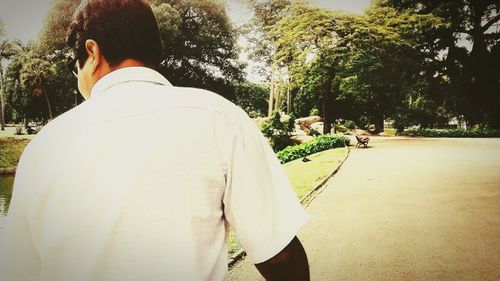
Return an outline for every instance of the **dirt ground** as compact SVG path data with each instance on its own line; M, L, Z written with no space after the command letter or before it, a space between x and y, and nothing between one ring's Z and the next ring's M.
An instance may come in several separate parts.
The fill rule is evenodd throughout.
M313 218L298 234L308 255L312 280L500 280L500 139L435 139L413 138L373 138L368 149L351 147L351 154L339 171L307 209ZM229 274L227 280L262 280L256 269L244 259Z

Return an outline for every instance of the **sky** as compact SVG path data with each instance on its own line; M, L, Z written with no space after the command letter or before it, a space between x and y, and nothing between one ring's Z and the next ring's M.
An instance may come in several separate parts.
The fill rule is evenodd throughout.
M7 36L21 39L24 42L36 39L41 30L42 24L47 12L51 5L52 0L0 0L0 18L4 21ZM370 0L356 0L352 1L338 0L310 0L312 4L316 5L320 7L335 10L341 10L348 11L360 14L368 7ZM250 18L251 14L241 3L241 0L226 0L229 14L233 22L239 25L243 23Z

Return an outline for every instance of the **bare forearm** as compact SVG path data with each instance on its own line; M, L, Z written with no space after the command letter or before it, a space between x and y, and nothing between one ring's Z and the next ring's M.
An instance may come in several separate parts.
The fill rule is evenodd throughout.
M268 281L282 280L301 281L306 281L310 280L309 273L309 269L307 257L305 251L297 237L295 237L283 250L272 258L262 263L255 265L264 278Z

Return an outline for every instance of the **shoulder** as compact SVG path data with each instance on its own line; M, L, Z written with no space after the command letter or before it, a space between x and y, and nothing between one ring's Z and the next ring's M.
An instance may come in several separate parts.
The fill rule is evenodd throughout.
M86 101L80 105L58 116L46 124L40 131L34 139L35 144L47 142L45 141L49 140L54 141L59 137L64 135L68 133L68 129L75 127L75 125L79 123L78 120L82 121L86 120L84 116L82 116L87 106Z
M241 108L229 100L214 92L204 89L184 87L173 87L176 95L176 98L185 99L185 105L196 107L203 110L212 111L215 115L228 120L229 121L234 122L249 118L246 112Z
M41 154L48 153L53 153L59 149L63 145L65 145L65 140L67 135L72 134L72 132L76 127L75 125L82 122L77 120L84 120L85 118L81 116L83 112L81 111L86 107L85 102L79 106L68 111L60 115L47 123L30 142L26 148L23 154L30 157Z

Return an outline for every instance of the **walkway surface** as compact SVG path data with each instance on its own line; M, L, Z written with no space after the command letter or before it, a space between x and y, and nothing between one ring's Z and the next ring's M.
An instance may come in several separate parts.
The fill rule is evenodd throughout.
M371 141L368 149L352 148L350 156L322 193L306 208L313 218L298 234L308 255L312 280L500 280L500 139L420 139L376 138ZM256 269L244 259L229 273L228 280L262 280Z

